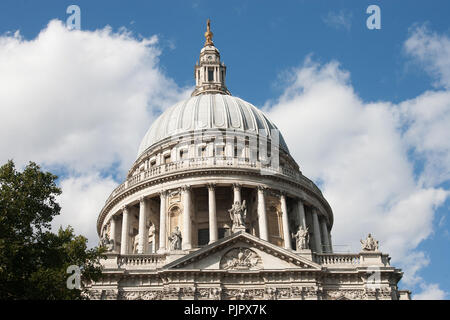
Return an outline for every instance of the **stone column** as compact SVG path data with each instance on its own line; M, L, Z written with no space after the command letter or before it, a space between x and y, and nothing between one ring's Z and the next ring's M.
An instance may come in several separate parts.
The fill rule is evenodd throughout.
M166 251L166 242L167 238L166 225L166 219L167 215L166 204L167 191L161 191L160 194L160 212L159 233L159 247L158 252L162 253Z
M184 186L183 189L183 224L182 245L182 249L184 250L188 250L192 248L191 239L191 187L189 186Z
M148 242L147 227L146 229L147 224L146 209L146 201L144 197L141 197L139 201L140 201L139 216L139 235L137 252L141 254L145 252L146 246L146 242Z
M286 195L283 193L281 193L280 199L282 215L283 233L284 241L284 245L285 249L292 249L290 235L288 218L287 213Z
M208 184L208 192L209 214L209 244L218 240L218 229L217 224L216 207L215 186L214 184Z
M122 254L126 254L128 253L129 241L129 211L128 209L125 205L122 210L122 221L121 242L121 248L120 253Z
M111 217L110 236L110 241L111 239L114 245L114 250L112 251L117 251L117 241L116 237L117 229L116 218L114 215Z
M262 240L264 240L268 241L268 235L267 220L265 203L264 188L263 186L258 186L258 205L257 210L258 214L259 236Z
M319 223L318 216L316 209L313 209L312 211L314 239L316 252L318 253L322 253L322 245L320 231L320 227Z
M233 190L234 198L233 203L237 201L241 202L241 185L237 184L233 184Z
M331 232L329 232L328 235L330 247L329 250L330 253L333 253L332 241L331 236Z
M322 240L324 247L324 252L331 252L330 247L329 239L329 235L326 223L326 221L323 217L320 221L321 226L321 230Z
M301 199L298 199L297 203L298 219L299 222L302 227L306 228L306 219L304 207L303 202Z

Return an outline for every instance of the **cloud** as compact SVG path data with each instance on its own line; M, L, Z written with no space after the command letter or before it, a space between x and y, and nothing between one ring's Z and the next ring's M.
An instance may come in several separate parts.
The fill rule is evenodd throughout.
M117 182L110 178L103 178L96 174L90 174L77 177L70 177L62 181L60 185L63 191L58 200L62 209L61 215L57 216L52 222L52 227L55 230L61 226L65 227L68 223L72 226L77 234L81 234L89 239L89 244L93 246L98 244L98 237L96 229L96 222L98 215L111 191L117 186Z
M185 92L161 71L158 65L159 50L156 37L138 40L124 29L115 34L109 27L94 31L68 31L60 21L54 20L33 40L25 40L17 33L0 37L0 117L5 122L0 128L0 149L9 151L0 153L0 162L12 158L20 165L31 159L50 167L61 167L77 173L96 172L116 168L117 172L126 172L134 160L139 142L155 116L155 112L185 96Z
M351 29L352 17L352 13L345 10L340 10L339 12L329 11L326 16L322 16L322 21L329 26L334 28L337 29L344 29L348 31Z
M445 165L434 165L449 157L446 140L433 143L433 135L442 133L440 126L450 127L449 106L442 92L428 92L412 100L397 104L386 102L366 102L356 95L350 81L350 74L334 61L321 65L307 58L302 66L292 70L286 80L286 89L276 102L272 102L265 107L270 117L281 130L294 157L298 162L303 173L314 180L321 182L321 189L334 211L333 243L339 245L350 244L353 250L359 250L359 240L371 231L380 242L382 250L391 254L393 261L405 269L404 283L412 285L423 280L416 273L430 262L425 253L416 250L418 244L432 234L435 211L450 195L449 191L435 185ZM417 163L409 155L411 148L424 156L425 169L418 174L414 169ZM430 169L435 176L430 177Z
M418 300L442 300L446 299L447 295L444 291L440 289L438 284L428 284L426 285L422 285L422 292L418 294L413 295L413 299Z
M404 50L414 61L418 63L431 75L436 79L435 85L450 89L450 37L447 35L440 35L432 31L425 25L417 26L417 25L411 28L409 37L404 44Z
M62 213L54 222L54 226L71 224L79 232L89 236L90 245L95 245L98 239L95 230L97 216L108 195L124 176L135 159L140 141L158 112L175 102L184 98L190 90L178 87L170 78L161 71L158 58L160 54L157 37L137 39L123 27L116 33L108 27L93 31L75 30L69 31L60 21L54 20L34 39L28 40L22 38L19 31L0 36L0 118L2 122L0 129L0 162L13 158L19 167L31 160L40 163L45 169L64 172L60 182L63 192L61 199Z

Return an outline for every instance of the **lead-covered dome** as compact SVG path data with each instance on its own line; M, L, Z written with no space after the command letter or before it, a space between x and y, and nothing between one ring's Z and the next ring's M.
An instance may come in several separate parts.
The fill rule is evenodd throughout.
M141 142L138 153L138 157L144 152L162 140L185 133L202 130L230 129L237 131L241 131L248 134L265 135L265 138L270 138L273 130L277 128L273 122L260 110L253 105L239 98L225 94L212 94L204 93L177 103L165 111L154 121ZM279 140L280 148L289 153L288 148L281 134L279 134Z

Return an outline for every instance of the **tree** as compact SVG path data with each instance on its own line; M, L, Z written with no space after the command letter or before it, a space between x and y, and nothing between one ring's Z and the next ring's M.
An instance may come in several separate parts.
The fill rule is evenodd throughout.
M4 165L0 167L0 299L83 299L83 288L68 290L66 280L71 275L66 273L68 266L75 265L80 267L82 280L86 282L98 280L101 275L100 259L103 258L104 247L87 249L87 238L81 235L76 236L73 229L69 225L65 230L61 227L56 234L50 231L50 223L55 216L60 214L61 209L55 198L62 193L55 183L57 177L51 173L42 171L37 164L30 162L21 173L15 169L14 162L10 160Z

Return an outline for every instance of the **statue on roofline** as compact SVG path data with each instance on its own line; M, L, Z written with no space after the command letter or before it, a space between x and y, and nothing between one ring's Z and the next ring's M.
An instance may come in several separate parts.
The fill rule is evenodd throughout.
M377 251L379 246L379 242L373 238L370 232L365 240L360 240L362 249L364 251Z

